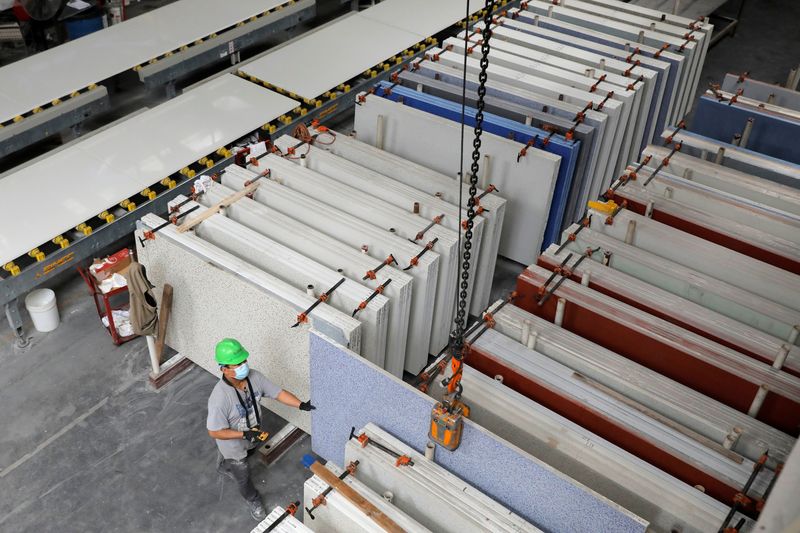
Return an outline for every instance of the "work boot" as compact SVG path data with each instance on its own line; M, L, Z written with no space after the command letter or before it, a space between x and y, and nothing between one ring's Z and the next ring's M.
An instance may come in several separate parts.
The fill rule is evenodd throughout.
M253 519L260 522L266 518L267 514L265 509L262 504L260 500L249 501L248 504L250 508L251 515Z

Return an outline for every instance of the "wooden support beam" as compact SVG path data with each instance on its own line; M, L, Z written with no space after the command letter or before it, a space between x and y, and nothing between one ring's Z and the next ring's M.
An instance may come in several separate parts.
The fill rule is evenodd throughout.
M248 185L243 189L225 198L216 204L210 207L200 215L188 220L179 226L177 230L180 234L190 230L205 220L244 197L250 195L259 187L260 183L256 182Z
M353 488L341 479L319 462L316 462L309 467L312 472L348 500L355 505L377 524L386 531L392 533L402 533L404 530L393 521L380 511Z

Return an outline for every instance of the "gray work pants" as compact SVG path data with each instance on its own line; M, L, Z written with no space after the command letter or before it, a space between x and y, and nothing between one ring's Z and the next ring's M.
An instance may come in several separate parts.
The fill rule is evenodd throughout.
M222 472L229 472L233 477L237 484L238 489L243 498L249 502L260 501L260 497L253 484L250 478L250 469L247 458L238 460L232 459L225 459L220 462L219 469Z

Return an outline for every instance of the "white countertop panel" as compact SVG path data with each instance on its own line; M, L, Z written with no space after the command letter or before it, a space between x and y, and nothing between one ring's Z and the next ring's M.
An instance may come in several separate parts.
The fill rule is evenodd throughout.
M305 35L299 39L243 66L240 71L307 99L312 99L362 73L366 70L422 40L418 34L369 19L360 13L347 16L331 25Z
M88 86L101 81L167 52L174 50L282 4L287 0L237 0L233 2L222 0L180 0L158 9L11 64L0 69L0 86L10 102L0 98L0 123Z
M463 19L466 17L466 6L464 0L438 0L434 1L426 0L386 0L361 12L360 15L375 21L417 34L421 40L433 35ZM484 7L484 2L479 0L470 0L470 14L474 13Z
M172 100L73 145L0 180L0 242L0 265L6 263L150 186L193 162L296 107L298 102L228 73Z

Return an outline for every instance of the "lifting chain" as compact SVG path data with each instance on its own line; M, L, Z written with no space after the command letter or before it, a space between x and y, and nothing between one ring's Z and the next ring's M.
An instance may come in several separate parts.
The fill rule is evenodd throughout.
M453 358L453 375L447 380L448 392L458 397L461 389L460 382L462 369L461 365L464 355L464 332L467 313L467 303L469 284L469 270L470 266L474 219L477 215L476 208L477 185L478 181L481 141L483 129L487 74L489 63L492 15L496 8L496 0L487 0L485 5L483 23L483 35L481 41L481 48L480 71L478 77L478 82L472 158L469 179L469 195L467 211L466 229L464 235L463 253L460 274L460 282L455 321L455 329L451 336L450 341Z

